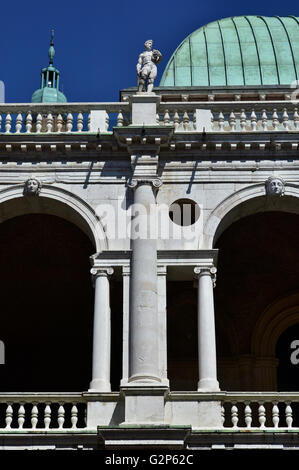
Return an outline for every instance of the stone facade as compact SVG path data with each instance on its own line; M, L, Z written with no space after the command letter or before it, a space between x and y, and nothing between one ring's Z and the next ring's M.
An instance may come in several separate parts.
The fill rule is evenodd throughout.
M3 229L14 218L17 231L22 216L50 216L62 219L80 231L93 248L86 274L94 288L94 306L90 339L89 382L82 390L29 391L12 392L3 385L0 402L3 417L2 444L5 449L19 444L21 448L126 448L132 447L189 448L268 446L297 447L299 393L294 388L285 390L279 378L277 345L282 334L298 323L297 263L294 249L299 191L298 136L299 126L298 103L287 86L216 89L185 88L183 95L179 89L156 88L154 93L137 93L136 89L122 90L120 103L0 104L2 123L0 138L0 216ZM65 336L69 326L79 348L84 335L80 330L82 318L89 315L87 306L75 307L79 322L70 326L62 308L60 328ZM82 246L74 242L74 271ZM26 248L34 254L36 241ZM62 249L59 262L65 263Z

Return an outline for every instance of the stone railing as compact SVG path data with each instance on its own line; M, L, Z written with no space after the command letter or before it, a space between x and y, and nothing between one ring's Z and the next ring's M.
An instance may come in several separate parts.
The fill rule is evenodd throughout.
M87 406L86 401L80 393L0 393L0 432L33 431L39 432L44 431L65 430L69 429L75 432L86 428L86 412Z
M287 130L299 131L299 101L287 101L259 102L217 102L213 103L209 102L187 103L164 103L160 104L159 111L157 115L157 124L162 125L173 125L176 132L192 132L196 131L217 132L257 132L280 131L289 131Z
M110 130L115 126L119 127L130 124L129 107L129 103L94 103L36 104L24 104L6 103L0 104L0 133L11 134L30 133L61 133L106 132Z
M176 132L212 132L221 133L242 132L251 133L258 132L299 131L299 101L260 101L218 102L164 102L157 105L156 124L160 126L173 126ZM90 103L36 104L0 103L0 133L9 135L13 134L64 133L104 133L113 130L113 127L120 127L132 124L131 106L129 102L116 102L114 103Z
M299 392L282 392L278 393L272 392L228 392L222 400L222 420L224 428L231 428L234 430L245 429L250 430L262 430L269 429L270 431L299 429Z

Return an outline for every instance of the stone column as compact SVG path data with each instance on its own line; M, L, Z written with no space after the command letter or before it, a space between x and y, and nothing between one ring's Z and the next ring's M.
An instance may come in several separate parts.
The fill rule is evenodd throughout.
M106 268L92 268L91 273L93 277L95 288L94 313L93 346L92 373L92 379L89 391L107 392L111 391L110 378L111 348L111 319L110 304L109 281L109 276L113 274L113 268L110 267Z
M122 360L122 374L121 385L127 385L128 381L129 367L128 368L129 360L129 312L130 304L129 300L130 290L130 266L122 266L123 284L123 337Z
M217 380L216 349L215 327L214 312L213 287L216 272L216 268L203 267L195 267L194 270L195 274L198 279L198 343L199 365L199 374L198 391L219 391L219 384Z
M132 231L132 249L130 293L129 374L129 383L137 384L161 385L159 362L159 347L158 342L159 332L157 286L157 245L155 208L156 206L154 189L160 187L162 183L157 177L153 179L133 179L129 181L128 186L134 189L134 203L136 220L132 220L132 228L138 225L139 233Z
M158 268L158 311L159 333L159 352L160 356L159 360L160 368L160 374L162 381L164 385L169 386L169 381L167 377L167 304L167 286L166 282L167 278L167 267L161 264Z

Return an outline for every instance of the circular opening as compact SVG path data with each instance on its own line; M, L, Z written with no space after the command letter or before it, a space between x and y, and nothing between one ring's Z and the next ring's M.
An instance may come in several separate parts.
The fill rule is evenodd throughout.
M172 221L176 224L182 226L188 226L192 225L199 219L200 213L200 208L196 202L190 199L184 198L179 199L172 203L169 209L169 216Z

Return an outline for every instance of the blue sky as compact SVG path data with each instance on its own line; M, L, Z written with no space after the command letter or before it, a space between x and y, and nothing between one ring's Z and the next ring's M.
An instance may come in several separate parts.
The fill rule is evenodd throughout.
M163 60L159 66L157 85L172 53L182 40L190 33L208 22L225 17L252 14L271 16L276 15L285 16L292 15L299 16L299 1L291 0L287 2L252 0L248 2L215 0L208 2L197 0L154 0L142 1L132 0L124 1L116 0L112 1L88 0L76 2L67 0L52 0L48 2L31 0L27 2L17 0L8 2L2 2L0 19L1 23L1 43L0 78L5 84L7 102L30 102L33 91L40 86L40 69L48 64L48 52L51 28L55 28L55 46L56 54L53 65L60 69L63 90L69 101L118 101L120 89L136 85L136 62L145 40L150 38L154 40L154 47L162 52Z

